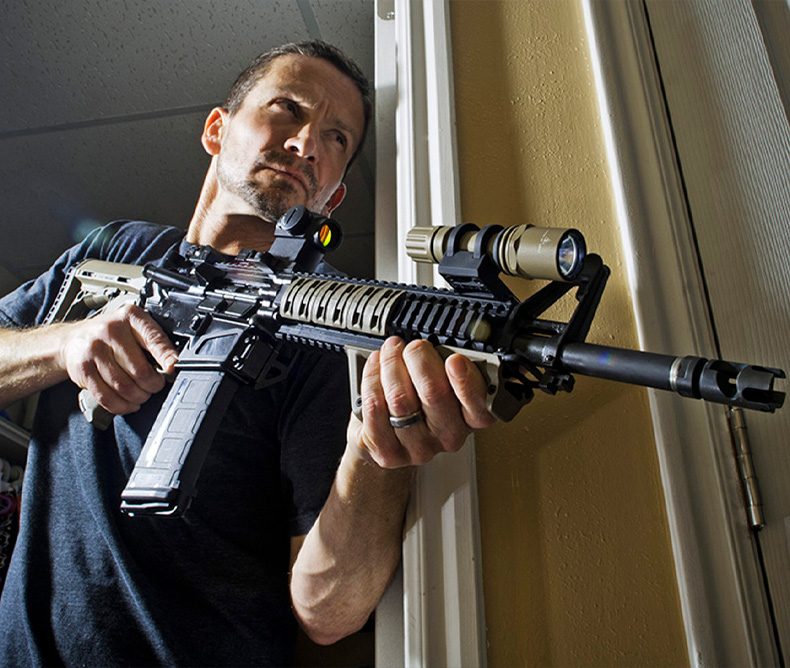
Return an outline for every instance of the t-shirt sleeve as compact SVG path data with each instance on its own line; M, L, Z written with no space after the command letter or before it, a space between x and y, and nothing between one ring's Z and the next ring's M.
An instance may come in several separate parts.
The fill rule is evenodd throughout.
M102 246L107 236L104 227L91 232L83 241L64 252L47 271L35 279L28 281L12 292L0 298L0 326L10 328L27 328L43 324L49 310L54 303L69 268L80 261L91 257L98 258L102 251Z
M115 262L136 263L162 258L168 249L183 237L184 232L175 228L136 221L119 220L94 230L83 241L64 252L53 264L49 270L0 299L0 327L15 328L27 328L43 324L71 267L86 259L98 259Z
M346 445L346 431L350 410L347 364L343 355L310 351L304 353L298 372L293 375L279 424L281 448L281 471L283 491L292 504L289 522L289 532L293 536L306 534L317 518L330 491L338 465Z

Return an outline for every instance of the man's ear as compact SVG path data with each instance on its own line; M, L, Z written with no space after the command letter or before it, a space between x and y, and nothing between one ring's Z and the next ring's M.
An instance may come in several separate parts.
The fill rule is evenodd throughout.
M223 132L228 112L220 107L214 107L207 117L204 125L204 129L201 138L201 143L208 154L212 156L217 155L220 151Z
M337 208L341 204L345 197L347 192L347 188L343 182L338 187L332 194L320 214L329 217L333 210Z

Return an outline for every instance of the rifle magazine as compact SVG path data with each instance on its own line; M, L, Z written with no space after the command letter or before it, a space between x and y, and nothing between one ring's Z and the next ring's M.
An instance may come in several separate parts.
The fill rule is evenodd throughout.
M237 380L225 372L216 370L184 370L179 373L157 418L122 494L121 511L130 515L154 515L178 517L184 514L196 493L196 482L221 420L239 384Z

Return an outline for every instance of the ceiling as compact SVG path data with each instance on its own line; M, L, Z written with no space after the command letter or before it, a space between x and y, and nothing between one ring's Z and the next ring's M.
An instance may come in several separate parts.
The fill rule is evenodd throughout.
M238 73L257 53L288 41L320 38L342 47L373 80L373 0L77 0L0 0L0 181L2 188L0 259L0 295L44 271L58 255L97 225L119 218L139 219L185 227L189 222L209 161L199 142L205 115L220 102ZM348 174L349 196L335 216L346 230L345 243L331 261L352 276L373 276L373 245L374 149L371 131L363 156Z

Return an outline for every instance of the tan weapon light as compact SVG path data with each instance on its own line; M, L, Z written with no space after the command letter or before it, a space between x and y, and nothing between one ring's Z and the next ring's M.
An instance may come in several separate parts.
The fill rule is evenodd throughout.
M520 225L502 229L495 234L490 235L486 245L485 252L503 273L524 278L566 281L574 280L580 271L586 251L586 244L580 232L574 229L537 227L529 225ZM428 263L439 263L446 254L450 235L455 228L451 226L415 227L407 233L406 252L414 261ZM473 252L481 229L462 232L459 244L461 250Z

